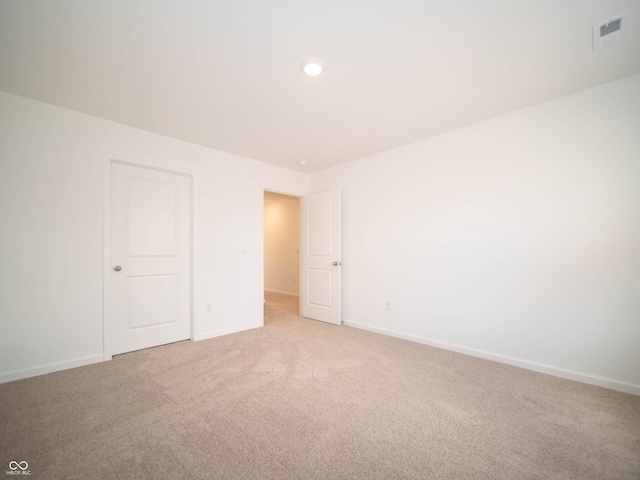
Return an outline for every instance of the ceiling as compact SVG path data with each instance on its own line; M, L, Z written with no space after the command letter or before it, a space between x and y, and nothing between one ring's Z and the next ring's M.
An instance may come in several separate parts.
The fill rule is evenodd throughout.
M0 0L0 90L50 103L153 132L295 170L311 172L406 144L498 115L640 72L640 0L314 0ZM627 38L620 44L594 53L592 47L592 26L629 11L622 24ZM327 69L320 77L308 77L300 72L300 63L309 56L323 59Z

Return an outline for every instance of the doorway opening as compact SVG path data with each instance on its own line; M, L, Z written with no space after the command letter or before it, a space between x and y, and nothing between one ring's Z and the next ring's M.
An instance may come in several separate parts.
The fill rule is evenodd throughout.
M272 310L280 310L297 315L299 314L300 276L300 198L293 196L272 192L264 191L264 288L265 308ZM265 315L265 323L269 317Z

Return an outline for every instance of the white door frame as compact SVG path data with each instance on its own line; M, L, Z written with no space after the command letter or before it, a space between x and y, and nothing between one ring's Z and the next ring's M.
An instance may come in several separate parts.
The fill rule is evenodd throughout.
M110 310L111 286L111 247L110 206L111 164L116 163L187 176L190 180L190 198L191 226L189 234L190 254L190 311L189 315L190 331L190 340L197 340L198 331L194 318L195 293L194 282L198 255L195 239L197 234L196 183L196 176L193 172L176 165L170 165L159 162L141 158L135 158L131 156L104 152L103 157L103 356L105 361L111 360L113 356L112 324L112 314Z

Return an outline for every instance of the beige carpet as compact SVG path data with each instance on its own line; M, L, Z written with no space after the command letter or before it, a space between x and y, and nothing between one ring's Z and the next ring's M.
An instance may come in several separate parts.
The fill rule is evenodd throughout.
M296 315L297 299L268 294L265 328L200 342L184 342L115 357L113 361L0 385L0 476L6 473L10 461L28 461L32 479L487 479L638 480L640 476L640 397L590 386L371 333L303 319Z

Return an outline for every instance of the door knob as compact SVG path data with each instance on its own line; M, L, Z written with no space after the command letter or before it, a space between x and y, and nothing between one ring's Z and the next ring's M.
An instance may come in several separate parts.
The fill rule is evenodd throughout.
M331 264L334 266L337 266L341 265L341 262L335 261Z
M122 267L118 265L115 265L113 268L113 270L117 272L120 271L121 271Z

